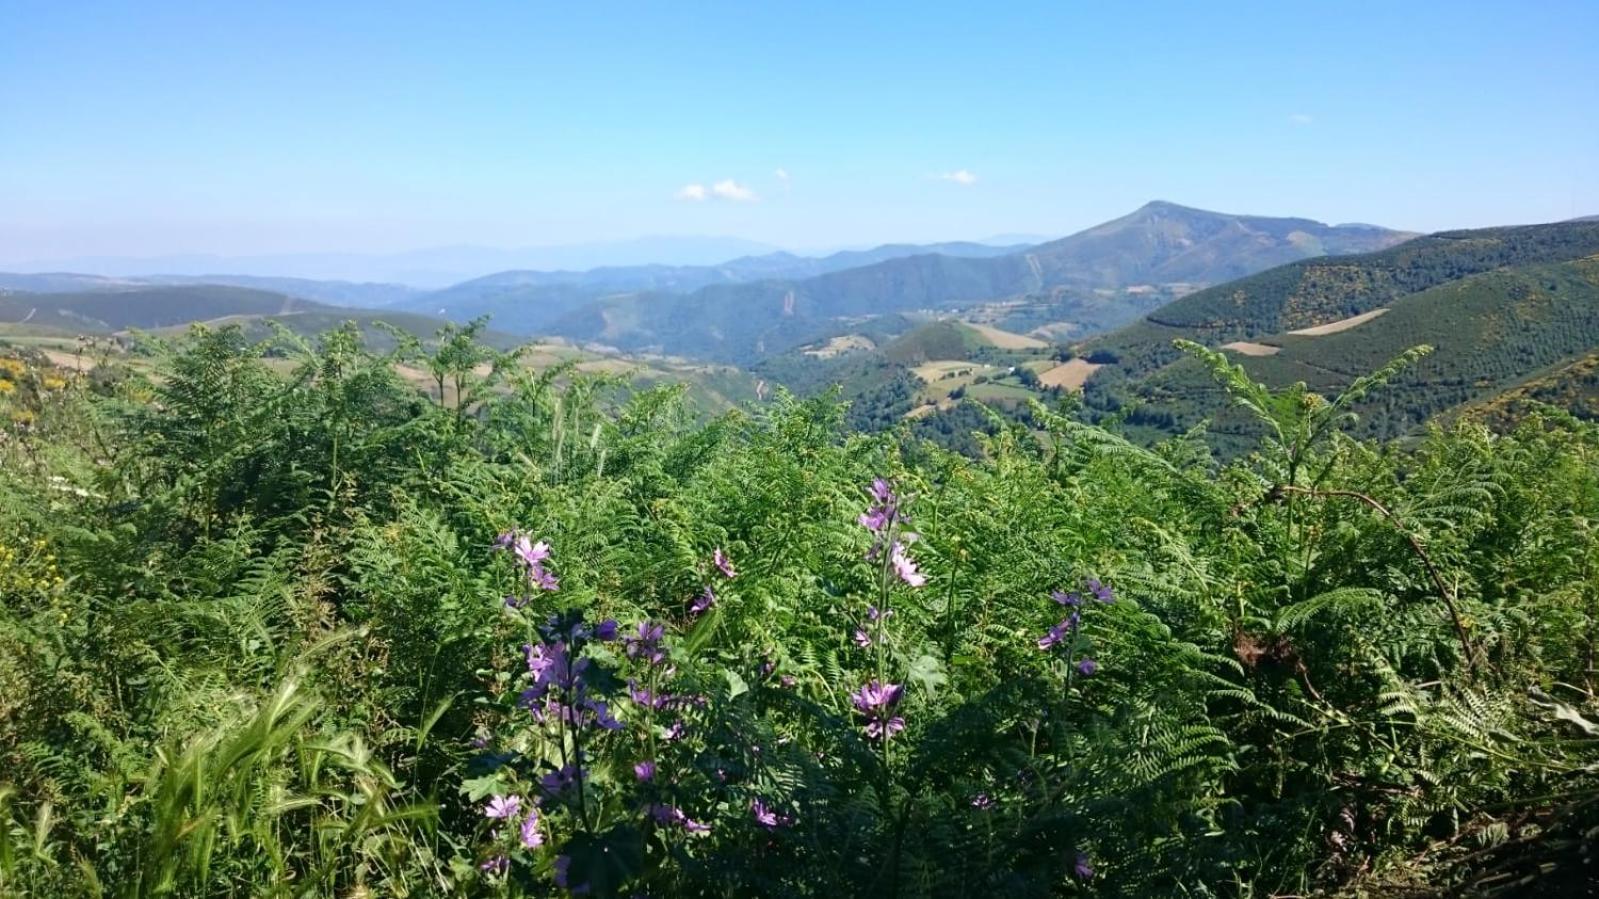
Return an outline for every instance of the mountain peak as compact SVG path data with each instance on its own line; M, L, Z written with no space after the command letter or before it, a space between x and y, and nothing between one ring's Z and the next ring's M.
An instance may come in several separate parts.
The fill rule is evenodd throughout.
M1157 199L1148 202L1138 209L1137 212L1151 212L1172 211L1199 212L1203 211L1168 201Z

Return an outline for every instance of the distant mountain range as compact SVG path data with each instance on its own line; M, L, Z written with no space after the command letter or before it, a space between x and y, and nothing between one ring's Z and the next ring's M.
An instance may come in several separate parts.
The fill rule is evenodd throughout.
M853 318L921 310L944 311L997 303L1029 305L1033 322L1058 325L1056 333L1086 333L1126 323L1171 296L1298 259L1384 248L1415 235L1369 226L1329 226L1309 220L1230 215L1155 201L1124 217L1059 240L1002 254L966 255L922 251L803 278L778 278L747 284L712 284L682 295L638 290L575 305L567 314L544 325L549 310L509 300L498 309L483 308L511 330L522 330L524 321L539 320L541 330L630 349L660 349L744 364L819 338Z
M75 272L116 277L167 275L206 276L220 271L263 277L403 284L433 290L492 272L514 269L575 269L653 263L708 265L741 256L768 254L779 248L754 241L725 237L664 236L618 241L507 249L466 245L423 249L396 253L297 253L249 256L177 255L144 258L126 257L84 257L26 262L3 266L17 272Z
M1554 224L1447 232L1421 237L1368 225L1327 226L1310 220L1228 215L1157 202L1113 221L1061 239L1028 246L959 243L885 246L810 257L777 252L738 256L718 264L605 266L579 271L510 270L428 293L398 284L241 275L0 274L0 335L63 337L179 327L194 322L239 323L260 337L272 322L312 335L351 319L381 343L387 326L427 337L444 322L491 315L496 345L509 346L535 334L631 353L695 357L750 367L758 377L813 390L837 381L877 425L914 417L918 427L960 431L973 421L957 396L1014 404L1042 388L1083 385L1087 414L1114 418L1149 440L1182 431L1209 417L1218 441L1244 447L1251 438L1203 369L1172 347L1176 337L1219 348L1268 385L1302 381L1328 395L1413 345L1429 342L1437 351L1360 408L1368 434L1398 436L1442 415L1509 416L1544 401L1577 411L1599 409L1599 221L1592 217Z
M223 261L208 257L149 260L84 260L88 273L0 275L0 290L57 291L116 291L150 286L205 283L255 288L330 304L420 313L462 321L487 314L496 329L527 335L554 335L636 351L658 352L746 364L849 329L862 318L913 312L947 312L992 306L977 318L993 321L996 307L1006 326L1056 339L1082 336L1118 326L1183 293L1300 258L1384 248L1413 235L1365 225L1329 226L1305 219L1228 215L1154 201L1129 215L1065 238L1033 245L968 242L887 245L814 257L772 251L711 257L717 250L769 249L761 245L720 239L670 238L546 250L494 251L468 247L377 257L341 255L251 258L252 274L211 275ZM654 253L649 264L546 269L521 266L425 292L404 285L404 272L449 265L482 267L511 258L609 258ZM264 274L275 266L341 273L353 280L316 280ZM699 255L716 260L713 264L665 264L657 260ZM396 277L387 280L363 280L380 269Z
M960 242L921 245L899 244L833 253L823 257L806 257L784 252L742 257L710 266L647 265L599 268L581 271L505 271L400 301L398 307L462 321L489 314L498 326L524 333L539 333L549 330L567 315L589 303L620 294L688 294L706 287L800 280L909 256L933 254L959 258L986 258L1011 254L1026 247Z
M252 288L330 304L361 308L371 308L393 305L420 294L420 290L405 285L228 274L184 275L165 275L117 277L87 274L53 272L41 273L0 273L0 292L13 291L56 293L123 291L155 286L208 284Z

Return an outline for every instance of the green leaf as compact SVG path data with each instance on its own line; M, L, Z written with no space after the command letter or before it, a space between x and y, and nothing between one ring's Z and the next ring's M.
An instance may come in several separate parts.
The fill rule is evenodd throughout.
M723 672L728 685L728 698L731 699L748 692L749 688L745 680L735 670L728 669Z
M948 683L948 678L939 659L932 654L924 653L913 660L907 672L907 679L916 684L928 695L929 699L936 699L940 688Z

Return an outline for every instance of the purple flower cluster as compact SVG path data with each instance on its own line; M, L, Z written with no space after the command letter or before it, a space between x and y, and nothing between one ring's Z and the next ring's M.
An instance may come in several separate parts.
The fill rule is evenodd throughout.
M574 658L572 646L565 638L570 637L574 644L590 638L605 641L617 639L617 624L608 620L591 628L585 625L570 626L558 632L560 638L548 643L525 646L526 662L533 683L521 693L519 701L539 721L554 720L580 727L591 723L607 730L618 730L623 726L610 713L607 703L590 695L584 675L591 663L587 658ZM552 619L550 630L557 628L557 619Z
M866 717L865 732L869 738L885 740L905 727L904 719L894 714L894 710L904 695L904 685L885 684L873 679L851 695L852 702L858 712Z
M568 764L542 775L539 779L539 785L546 795L552 798L559 797L567 790L577 785L580 780L587 780L588 772L580 769L576 765Z
M861 525L870 531L881 534L886 531L901 520L898 498L893 491L890 483L882 478L875 478L868 490L873 502L866 512L859 516L858 520Z
M512 823L520 814L521 820L517 828L519 842L523 849L536 849L544 844L544 838L540 828L540 810L534 805L526 806L526 814L522 816L523 806L521 797L514 795L494 795L483 809L484 817L495 822ZM502 853L493 856L479 866L482 870L492 875L502 875L508 870L509 859Z
M873 544L866 557L873 560L887 547L890 563L897 577L912 588L925 585L927 577L918 570L916 563L907 553L906 544L915 539L916 534L900 533L898 526L910 520L903 510L903 500L895 493L889 481L876 477L868 489L871 502L867 510L858 517L858 522L874 535Z
M544 563L550 559L552 552L550 545L542 540L535 543L527 536L513 530L500 534L495 543L496 548L510 551L518 566L523 570L530 585L542 591L556 591L559 585L558 578L546 568ZM507 604L518 607L526 601L518 597L507 597Z
M1072 644L1071 638L1078 632L1085 600L1083 593L1054 590L1050 594L1054 602L1071 610L1069 614L1036 641L1040 650L1048 651L1065 643L1069 649ZM1082 590L1095 601L1104 604L1109 604L1115 601L1114 591L1095 577L1084 578ZM1098 664L1093 658L1082 658L1075 663L1076 672L1084 676L1091 676L1097 672Z

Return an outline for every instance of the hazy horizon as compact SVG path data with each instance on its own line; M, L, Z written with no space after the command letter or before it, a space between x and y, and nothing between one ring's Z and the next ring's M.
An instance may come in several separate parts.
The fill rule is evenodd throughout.
M1599 120L1582 114L1599 65L1585 38L1599 30L1599 8L1591 4L1355 6L1330 19L1312 8L1198 9L1170 2L1119 10L1015 7L976 14L951 6L817 7L797 16L770 9L538 8L496 3L461 11L300 4L197 12L177 5L110 3L88 15L65 8L9 3L0 64L0 267L95 257L386 255L453 247L546 248L678 237L740 241L804 253L881 244L973 240L1006 233L1061 237L1160 199L1228 213L1300 217L1426 231L1565 219L1599 212Z

